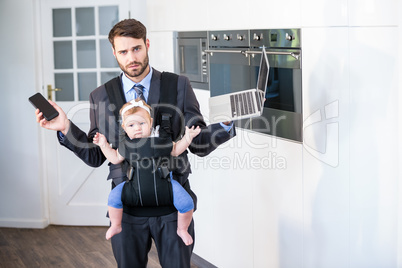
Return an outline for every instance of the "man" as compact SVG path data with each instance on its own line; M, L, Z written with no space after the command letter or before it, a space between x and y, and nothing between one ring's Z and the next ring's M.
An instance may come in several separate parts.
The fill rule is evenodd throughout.
M190 260L194 244L187 247L177 235L177 211L173 206L159 207L131 207L125 206L122 224L123 231L112 238L112 246L114 255L119 267L146 267L149 252L153 239L157 248L160 262L163 267L190 267ZM143 97L148 104L154 107L160 102L161 84L161 73L149 66L148 51L150 43L146 36L146 28L142 23L133 19L128 19L117 23L109 33L109 40L112 45L114 55L121 69L119 93L124 94L125 101L129 101L138 97ZM96 132L103 133L111 144L117 146L119 139L119 126L112 111L121 107L113 107L107 94L105 85L101 85L90 94L90 116L91 126L87 135L71 122L61 108L51 102L61 115L49 122L44 119L40 111L36 111L37 120L42 127L58 131L58 137L61 144L73 152L87 164L94 167L101 166L105 159L99 147L93 145L92 139ZM193 141L190 147L190 151L199 156L205 156L235 135L235 128L230 122L206 126L199 109L199 105L188 79L181 75L178 79L176 105L179 112L175 113L171 119L172 131L172 139L178 139L183 127L182 122L188 126L197 126L201 127L201 132ZM193 198L196 208L196 196L191 190L188 178L190 169L186 151L180 157L179 164L173 172L177 175L178 180ZM126 168L121 165L113 165L109 163L110 171L108 179L112 179L112 187L122 182L126 177ZM194 240L194 223L192 222L188 231Z

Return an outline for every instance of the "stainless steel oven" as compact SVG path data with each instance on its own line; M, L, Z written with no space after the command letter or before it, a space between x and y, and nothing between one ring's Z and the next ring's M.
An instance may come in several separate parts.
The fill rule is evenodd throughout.
M247 57L245 53L249 48L249 30L239 30L237 31L214 31L209 33L209 39L208 60L210 71L210 95L213 96L234 92L250 88L251 83L250 68L250 57Z
M212 31L208 33L209 45L207 50L210 73L210 86L211 96L234 92L255 87L257 79L262 46L265 46L270 65L270 71L264 108L263 115L257 118L242 120L236 123L239 127L291 140L302 142L302 84L301 51L300 29L258 29L254 30Z
M175 36L177 40L176 44L175 55L175 73L187 76L191 82L192 86L199 89L209 89L208 78L208 70L207 57L205 51L207 48L207 31L196 31L194 32L176 32Z

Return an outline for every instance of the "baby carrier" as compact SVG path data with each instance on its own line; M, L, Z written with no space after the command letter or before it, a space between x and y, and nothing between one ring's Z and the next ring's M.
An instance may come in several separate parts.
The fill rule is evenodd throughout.
M153 110L154 126L159 125L159 137L142 138L130 140L125 134L121 136L119 147L119 153L126 158L125 165L128 165L128 180L123 187L122 196L122 200L123 204L133 207L138 207L173 206L173 200L172 187L169 174L174 168L175 158L170 155L172 148L172 141L171 118L175 110L177 94L177 87L178 75L172 73L164 72L161 75L161 81L160 102ZM124 96L121 91L120 77L116 77L105 84L106 90L111 104L120 107L125 103ZM114 114L119 125L121 125L120 121L119 108L115 108Z

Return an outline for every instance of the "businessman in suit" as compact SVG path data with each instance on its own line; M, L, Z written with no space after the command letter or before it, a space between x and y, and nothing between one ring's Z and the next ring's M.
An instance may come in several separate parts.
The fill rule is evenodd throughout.
M112 246L114 255L119 267L146 267L149 252L153 239L157 247L160 262L163 267L190 267L190 260L194 244L186 246L176 234L177 226L177 212L173 205L169 207L124 207L124 212L122 224L123 231L112 238ZM114 55L122 71L119 89L126 102L139 97L144 98L147 103L155 108L159 102L161 77L161 73L149 66L148 50L151 44L146 36L146 28L142 23L134 19L127 19L116 24L109 33L109 40L112 45ZM36 111L37 120L41 127L57 131L58 138L61 144L73 152L87 164L94 167L99 167L106 160L99 147L92 143L92 139L96 132L103 133L115 148L119 141L119 126L113 113L115 109L121 109L111 105L105 86L101 85L90 94L90 129L87 135L70 121L60 107L52 102L53 106L58 110L60 115L51 121L46 121L40 111ZM235 135L235 130L233 124L229 122L206 126L200 111L198 102L188 79L183 76L179 76L177 90L177 108L179 112L172 117L173 139L178 139L184 126L179 127L181 122L188 126L200 126L202 131L194 140L189 148L191 152L199 156L205 156ZM174 172L178 174L178 180L193 198L196 207L197 197L191 190L188 177L191 170L186 151L180 157L179 165ZM114 165L109 163L109 172L108 179L112 179L112 188L125 180L127 171L124 165ZM194 223L192 222L188 230L194 241Z

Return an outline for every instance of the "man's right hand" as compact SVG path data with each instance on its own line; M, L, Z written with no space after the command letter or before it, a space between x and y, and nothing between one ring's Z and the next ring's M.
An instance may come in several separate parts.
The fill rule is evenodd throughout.
M50 121L47 121L43 116L42 112L40 112L37 108L35 112L36 116L36 120L42 128L53 130L60 131L65 135L66 135L68 131L70 126L70 122L67 117L65 113L57 104L52 101L49 100L49 103L58 111L59 115L55 118Z

